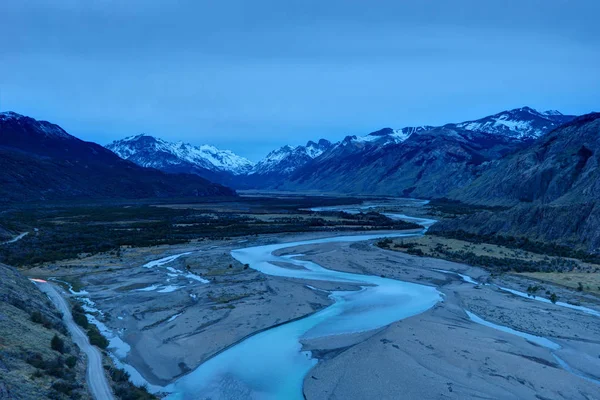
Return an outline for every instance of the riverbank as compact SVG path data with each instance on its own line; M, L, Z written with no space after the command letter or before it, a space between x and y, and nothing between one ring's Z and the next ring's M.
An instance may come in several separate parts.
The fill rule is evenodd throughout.
M536 398L599 398L600 386L562 369L550 350L531 343L523 338L480 325L470 320L465 311L469 310L485 320L520 331L548 338L562 346L555 353L577 371L592 378L598 379L600 344L596 339L600 333L598 317L557 306L515 296L491 286L470 284L458 275L439 273L435 269L454 271L474 277L477 281L494 283L525 292L530 281L516 277L505 280L493 278L484 270L461 264L378 249L364 243L336 247L324 246L307 256L315 262L348 272L379 274L395 279L434 285L444 294L444 301L425 313L390 325L367 338L337 337L303 342L306 349L325 349L322 360L304 379L305 398L395 398L401 395L406 398ZM590 302L587 306L599 308L599 303ZM332 262L341 259L353 261L349 263ZM569 294L561 293L566 301Z

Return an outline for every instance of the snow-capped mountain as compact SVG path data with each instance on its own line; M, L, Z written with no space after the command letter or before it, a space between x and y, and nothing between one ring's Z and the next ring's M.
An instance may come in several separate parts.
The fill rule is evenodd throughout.
M81 199L113 198L124 199L160 197L232 196L236 194L231 189L211 183L200 177L192 175L181 175L173 176L154 169L144 168L122 159L107 149L95 143L81 140L69 134L59 126L46 121L38 120L12 112L2 112L0 116L0 183L0 203L11 202Z
M328 140L322 139L316 143L313 141L309 141L306 146L293 146L287 145L270 152L263 160L256 164L251 174L262 175L271 174L288 175L312 160L318 157L331 148L332 144Z
M567 116L555 110L540 112L529 107L524 107L506 111L477 120L448 125L471 131L505 136L517 139L535 139L565 123L573 119L573 116Z
M250 172L254 164L250 161L227 150L220 150L213 146L207 145L195 146L182 142L172 143L146 134L143 134L112 142L106 147L122 158L133 162L141 166L154 168L169 172L191 172L196 173L202 170L217 172L224 172L239 175Z
M303 190L322 189L359 192L364 191L424 196L443 195L452 188L470 181L481 169L480 165L528 145L533 140L572 120L573 116L564 115L557 111L540 112L528 107L522 107L475 120L438 126L405 127L400 129L384 128L363 136L353 135L333 144L329 140L310 141L304 146L287 145L272 151L256 164L229 151L223 151L210 146L194 146L183 143L172 143L146 135L139 135L111 143L106 147L121 157L142 166L151 167L172 173L194 173L214 182L241 189L270 189Z
M270 187L285 190L322 190L360 194L364 193L424 197L443 197L453 190L469 183L493 162L513 152L530 146L534 139L544 135L574 118L555 111L541 112L525 107L500 113L477 120L435 127L429 126L399 129L385 128L364 136L348 136L314 159L310 160L290 174L279 178L274 184L266 182Z

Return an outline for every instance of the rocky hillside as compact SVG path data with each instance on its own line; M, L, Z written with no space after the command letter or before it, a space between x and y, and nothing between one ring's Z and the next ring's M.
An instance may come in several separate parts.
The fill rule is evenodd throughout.
M597 228L600 221L600 112L580 117L540 138L531 146L511 156L496 162L479 177L466 187L452 192L451 198L470 204L497 205L510 206L509 210L496 213L486 212L439 224L433 230L455 231L460 230L482 234L495 233L514 235L524 235L538 240L555 241L581 247L594 253L600 246L600 232Z
M143 168L121 158L98 144L82 141L71 135L58 126L45 121L40 121L14 113L0 113L0 202L86 198L133 198L199 196L230 196L235 194L232 190L212 183L195 175L170 175L154 169Z
M58 313L45 295L36 288L34 284L17 272L14 268L0 264L0 399L90 399L85 384L85 366L79 354L79 350L69 337Z

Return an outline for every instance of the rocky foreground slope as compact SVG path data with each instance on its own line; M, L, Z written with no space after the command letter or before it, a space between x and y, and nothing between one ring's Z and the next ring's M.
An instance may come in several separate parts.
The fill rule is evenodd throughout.
M74 345L61 321L61 317L45 295L36 288L34 284L11 267L0 263L0 399L89 399L85 381L85 365L79 354L79 349Z

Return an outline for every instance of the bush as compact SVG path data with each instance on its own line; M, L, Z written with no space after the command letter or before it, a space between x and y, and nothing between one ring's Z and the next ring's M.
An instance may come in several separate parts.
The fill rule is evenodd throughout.
M51 348L56 351L60 352L61 354L64 353L65 349L64 340L59 337L55 334L53 338L51 340Z
M63 378L67 377L67 373L64 368L64 361L62 357L58 357L53 361L47 362L46 365L46 374L57 378Z
M128 382L130 378L130 377L129 373L122 369L117 368L113 368L110 372L110 375L113 381L118 383L123 382Z
M415 248L408 248L408 249L406 252L409 254L419 256L423 256L425 255L423 251L421 249Z
M103 336L95 325L90 325L87 334L91 344L96 346L102 349L106 349L109 345L109 341Z
M531 297L535 298L538 291L543 288L536 285L534 286L530 285L527 289L527 293L529 297Z
M76 385L62 380L58 380L58 381L53 382L51 388L57 392L70 396L72 395L73 389L74 391L77 387Z
M43 320L43 316L42 316L41 312L37 311L33 311L31 315L31 321L35 323L41 324Z
M381 248L385 249L389 249L390 245L394 242L389 238L385 238L379 241L378 241L376 245Z
M85 314L81 313L77 313L73 312L73 319L77 324L85 329L87 329L89 325L89 323Z
M42 313L38 311L34 311L31 315L31 321L35 323L43 325L45 328L50 329L52 328L52 324L51 321L46 318Z
M146 387L138 387L134 385L129 381L130 377L129 373L128 373L122 369L116 368L110 368L109 373L111 378L114 383L115 393L121 400L155 400L157 397L149 393Z
M41 354L39 353L33 353L27 357L26 362L36 368L41 369L46 369L46 363Z
M74 356L70 356L65 360L65 364L70 368L76 367L75 366L77 362L77 358Z

